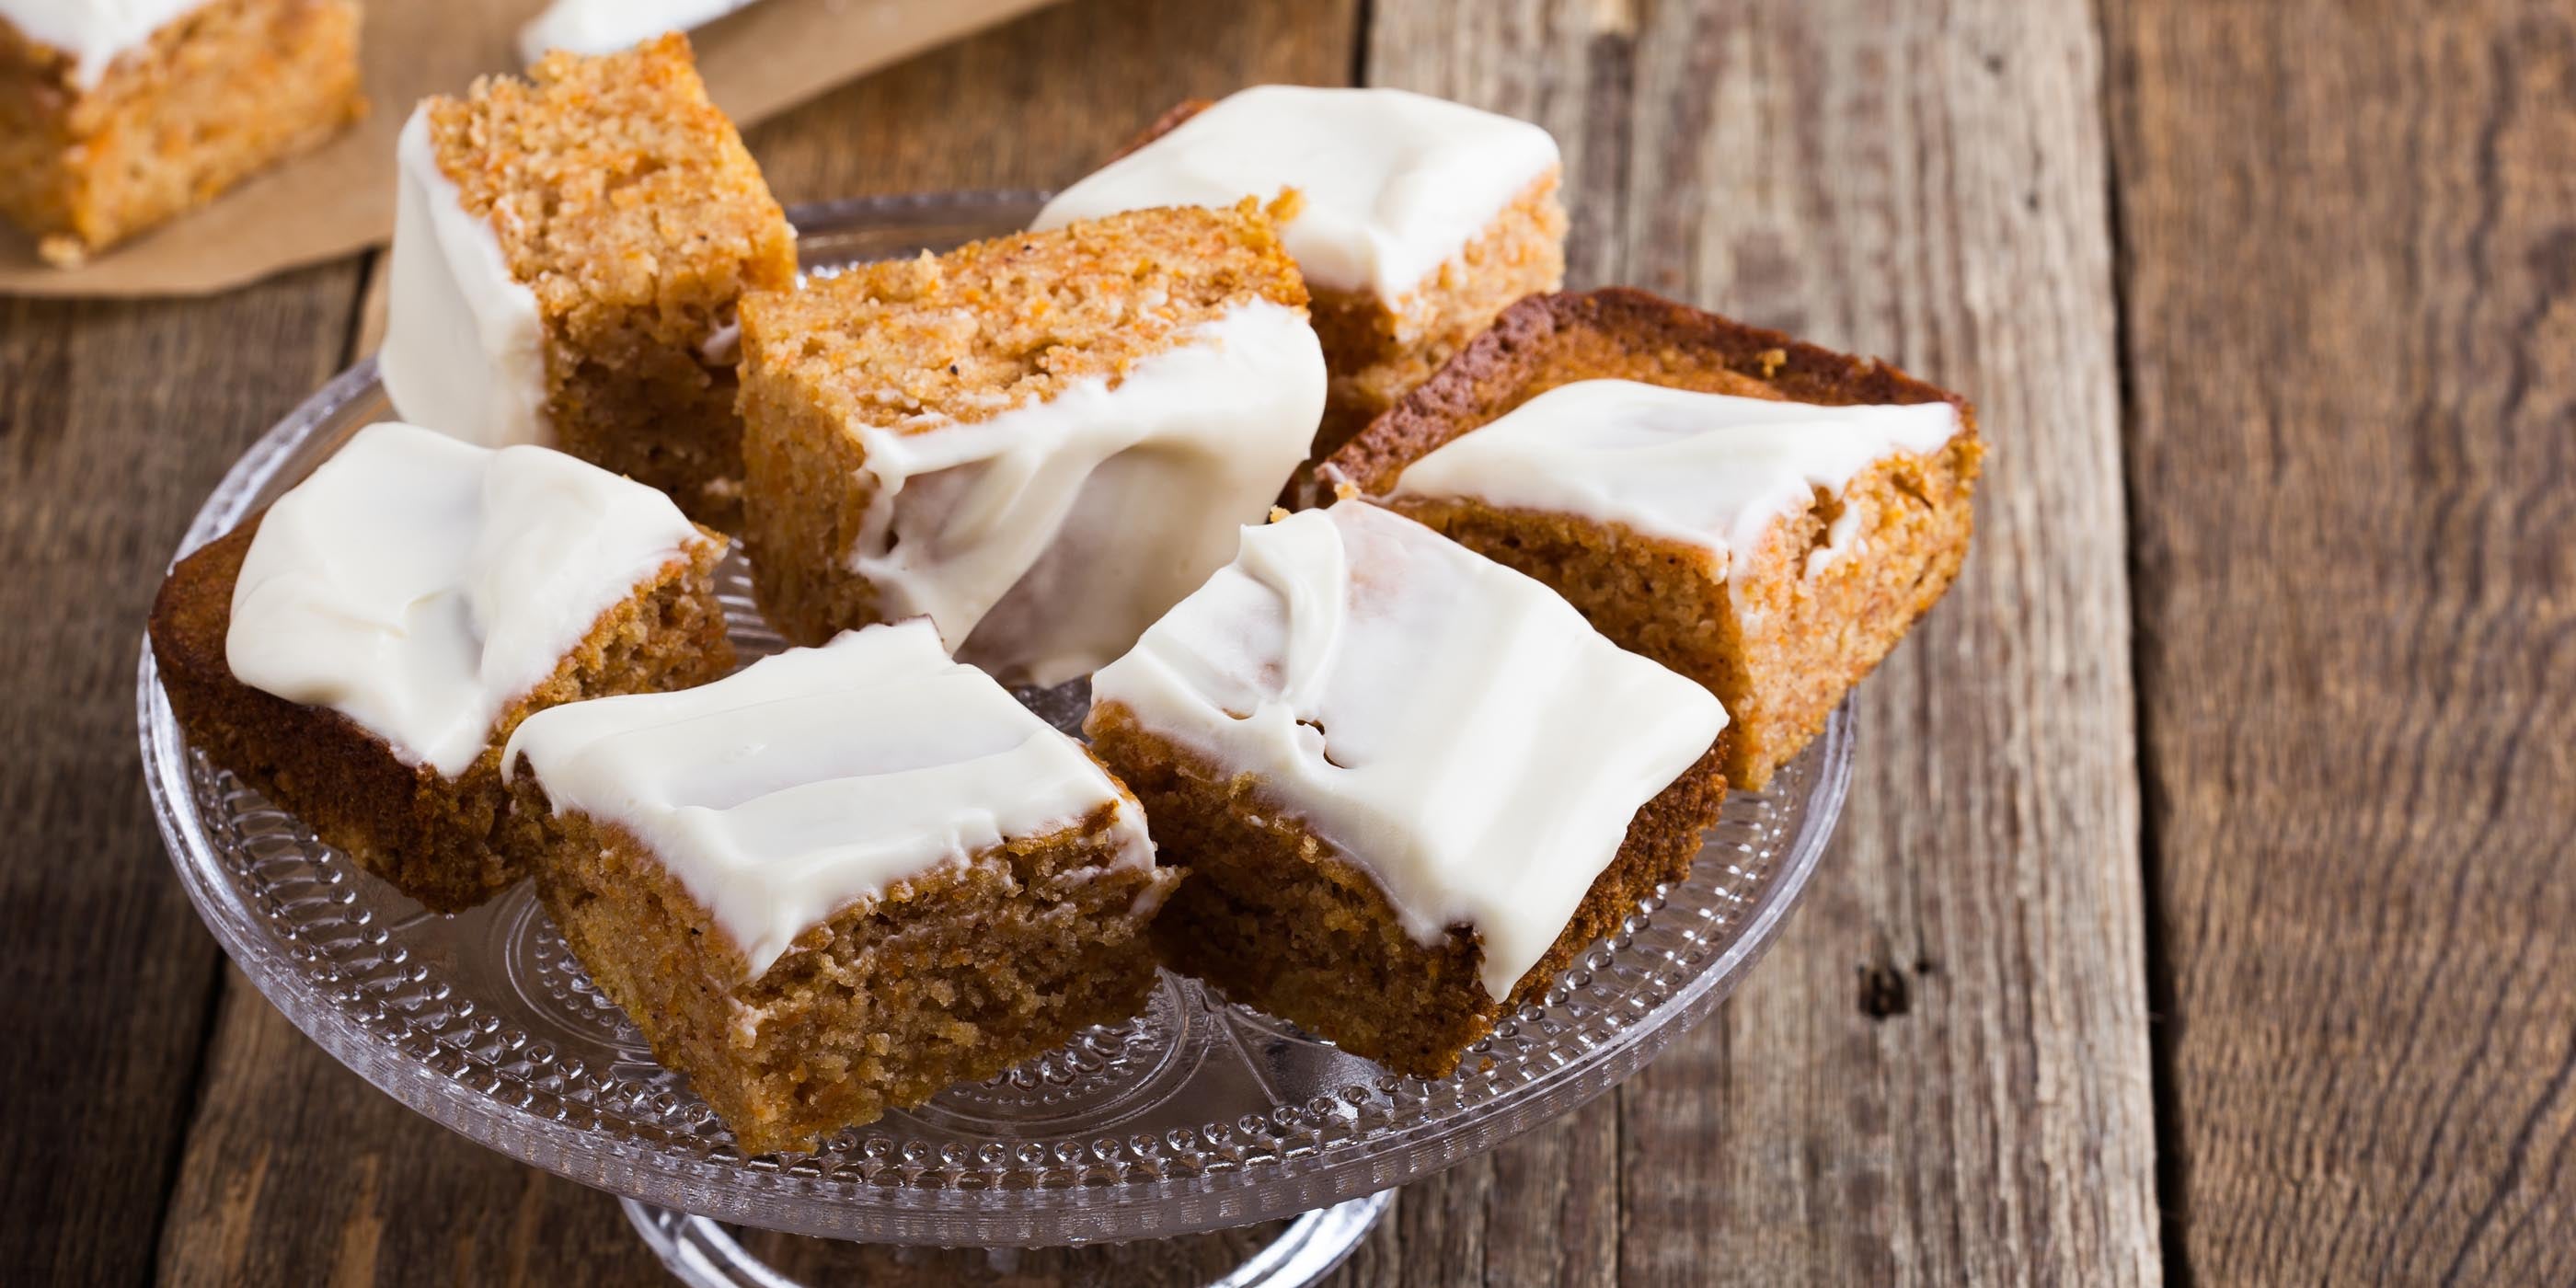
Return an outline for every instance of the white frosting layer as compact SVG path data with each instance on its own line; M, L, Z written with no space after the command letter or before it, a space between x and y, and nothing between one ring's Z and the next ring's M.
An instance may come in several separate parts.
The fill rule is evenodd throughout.
M877 587L882 617L929 616L960 656L1009 682L1054 685L1088 672L1124 652L1144 629L1231 556L1236 525L1259 518L1307 451L1324 403L1326 374L1319 342L1302 311L1257 299L1234 307L1166 350L1136 362L1115 386L1098 377L977 423L950 422L904 431L860 426L864 465L878 488L846 564Z
M1181 205L1229 206L1249 195L1266 202L1288 187L1300 191L1303 207L1281 228L1285 247L1313 286L1398 301L1454 256L1560 159L1553 137L1536 125L1403 90L1259 86L1221 100L1162 137L1076 183L1047 204L1032 226L1041 230L1132 209Z
M1839 495L1863 469L1896 453L1935 453L1961 429L1956 407L1946 402L1900 405L1823 406L1680 390L1623 380L1593 380L1550 389L1494 421L1452 440L1405 468L1395 495L1472 498L1501 507L1568 513L1728 554L1757 547L1765 530L1781 517L1805 511L1819 487ZM1862 531L1857 510L1846 510L1815 559L1838 558Z
M601 617L671 560L707 540L661 492L541 447L484 450L414 426L388 422L368 427L269 509L252 541L233 594L226 657L238 680L288 700L335 709L386 741L402 761L456 777L485 750L502 710L552 674Z
M524 60L533 63L551 48L592 55L615 53L669 31L687 31L751 4L755 0L557 0L519 31L518 46Z
M0 17L30 40L64 52L74 61L73 83L80 89L96 88L118 57L146 45L161 28L209 2L205 0L0 0Z
M1551 590L1389 511L1349 501L1243 531L1238 557L1146 633L1135 650L1093 676L1094 703L1123 703L1146 728L1234 773L1254 773L1277 805L1373 874L1417 942L1434 944L1455 924L1471 925L1483 940L1483 987L1501 1000L1550 947L1621 844L1633 814L1708 751L1727 720L1717 701L1697 684L1611 644Z
M412 422L485 446L552 443L546 418L545 337L537 301L529 287L514 278L492 226L464 209L458 187L440 170L430 138L425 104L408 118L398 140L398 200L392 249L388 328L378 357L379 373L398 414Z
M948 659L929 624L917 621L845 633L821 648L789 650L707 686L670 693L614 697L552 708L523 721L504 755L505 771L526 760L556 807L622 826L644 843L741 950L755 979L787 952L799 935L896 882L960 861L1008 840L1056 832L1114 803L1121 867L1150 868L1154 853L1141 813L1080 746L1019 705L993 679Z

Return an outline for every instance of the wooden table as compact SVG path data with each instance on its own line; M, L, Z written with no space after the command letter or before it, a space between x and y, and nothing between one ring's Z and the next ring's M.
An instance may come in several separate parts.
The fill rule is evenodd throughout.
M1805 907L1745 990L1638 1079L1580 1113L1410 1190L1345 1283L2576 1282L2576 17L2564 0L2335 4L2319 0L1261 0L1079 0L842 89L751 136L781 197L1062 183L1169 102L1264 80L1405 85L1539 119L1566 145L1577 282L1628 281L1895 362L1973 395L1992 446L1976 554L1950 598L1861 692L1861 762L1843 828ZM241 447L360 350L372 260L323 265L211 300L0 306L0 674L0 853L6 864L0 1282L652 1283L658 1273L607 1199L452 1138L338 1067L232 975L167 870L138 778L130 691L144 607L187 516ZM1186 1282L1221 1254L1205 1246L1025 1255L1012 1282ZM866 1254L894 1282L945 1282L978 1260Z

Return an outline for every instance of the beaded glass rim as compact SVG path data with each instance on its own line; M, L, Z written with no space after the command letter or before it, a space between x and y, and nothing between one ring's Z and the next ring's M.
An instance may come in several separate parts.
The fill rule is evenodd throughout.
M432 916L358 870L282 812L189 749L170 712L147 640L138 669L138 716L145 777L175 869L204 920L254 985L319 1046L399 1101L480 1144L557 1174L651 1204L793 1233L891 1243L1022 1246L1170 1236L1280 1218L1391 1187L1448 1167L1605 1093L1716 1006L1766 948L1806 885L1839 813L1851 772L1848 709L1762 793L1733 794L1689 881L1642 905L1620 934L1593 946L1538 1004L1506 1018L1450 1080L1392 1076L1294 1029L1167 977L1144 1017L1093 1031L1015 1071L831 1138L814 1155L745 1157L683 1082L654 1065L631 1028L589 985L524 890L456 918ZM808 269L946 246L1023 227L1042 193L955 193L860 199L791 209ZM181 555L233 528L384 408L370 359L337 376L249 449L215 489L182 540ZM720 574L736 641L748 658L780 647L749 606L739 557ZM1078 685L1024 699L1059 724L1079 717Z

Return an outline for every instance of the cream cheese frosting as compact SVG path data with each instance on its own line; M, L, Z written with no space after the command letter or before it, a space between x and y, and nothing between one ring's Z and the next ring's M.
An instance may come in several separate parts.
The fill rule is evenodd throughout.
M981 421L855 429L874 491L846 565L873 585L883 619L929 616L960 657L1011 683L1057 685L1124 653L1143 630L1231 556L1236 526L1261 516L1308 449L1326 396L1321 345L1302 310L1254 299L1234 306L1165 350L1135 362L1117 384L1095 377Z
M1047 203L1032 226L1037 231L1133 209L1180 205L1229 206L1248 196L1268 202L1286 188L1298 191L1302 203L1281 228L1282 243L1313 287L1398 301L1459 253L1508 206L1560 162L1554 138L1537 125L1402 90L1258 86L1222 99L1161 137L1081 180Z
M388 421L368 427L268 510L247 552L232 597L226 659L236 679L289 701L334 709L387 742L401 760L455 778L488 748L495 722L507 707L553 674L601 617L667 564L709 541L662 493L557 452L533 447L482 449L417 427Z
M1590 380L1559 386L1434 450L1403 470L1394 496L1463 497L1502 507L1567 513L1728 554L1757 547L1771 523L1808 508L1818 487L1840 496L1858 474L1895 453L1937 453L1962 427L1952 403L1828 406L1681 390L1622 380ZM1860 511L1848 508L1836 522L1809 569L1851 552L1863 527Z
M614 53L669 31L688 31L748 5L755 0L557 0L521 29L517 42L524 60L533 63L553 48L591 55Z
M1482 987L1501 1000L1546 953L1619 848L1634 814L1710 749L1727 716L1703 687L1610 643L1554 592L1403 517L1357 500L1243 530L1238 557L1143 635L1135 650L1093 676L1094 704L1124 704L1142 727L1232 773L1252 773L1272 803L1373 875L1417 943L1436 944L1453 925L1471 926L1483 941Z
M485 446L553 443L546 415L545 333L534 291L514 277L491 223L465 210L459 189L437 164L424 103L406 120L397 145L398 195L391 259L388 324L377 367L395 410L406 420Z
M504 754L505 770L530 767L555 808L619 825L643 842L736 945L757 979L808 930L899 881L957 863L1010 839L1040 836L1077 824L1105 805L1112 809L1118 868L1150 868L1154 851L1139 807L1080 746L1022 707L990 677L949 659L929 623L914 621L844 633L826 645L773 655L724 680L685 691L606 698L547 709L521 723Z
M63 52L73 61L73 85L84 90L95 88L120 56L147 45L159 30L211 0L0 0L0 17L28 39Z

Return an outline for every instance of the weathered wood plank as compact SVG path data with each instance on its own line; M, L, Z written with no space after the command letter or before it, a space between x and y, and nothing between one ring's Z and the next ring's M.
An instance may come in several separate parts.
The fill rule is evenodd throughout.
M2171 1066L2179 1112L2181 1252L2200 1283L2576 1283L2576 746L2576 12L2560 0L2485 0L2433 6L2114 1L2107 6L2132 408L2128 461L2137 541L2138 634L2150 815L2172 981Z
M607 1197L524 1167L455 1137L383 1096L302 1037L236 977L228 993L160 1255L163 1278L178 1283L651 1283L663 1276ZM779 196L790 202L863 192L1056 185L1073 177L1174 101L1264 80L1335 81L1347 76L1356 29L1354 4L1272 0L1238 6L1076 0L865 79L759 128L749 138ZM1121 1252L1032 1253L1007 1267L934 1254L798 1249L770 1240L792 1264L907 1282L952 1282L973 1271L1021 1281L1186 1282L1221 1256L1204 1243ZM214 481L224 454L214 453L180 488L193 498Z
M2082 4L1787 0L1725 5L1377 0L1369 76L1539 118L1567 145L1577 281L1626 280L1842 347L1880 354L1975 397L1993 452L1980 502L1981 544L1951 597L1861 692L1861 761L1840 840L1797 923L1737 1000L1621 1092L1621 1282L2153 1282L2159 1275L2120 470L2112 276L2095 28Z
M149 812L135 752L133 683L143 619L169 554L208 486L250 439L330 373L340 358L356 276L341 267L303 272L216 300L144 304L0 301L0 546L13 560L0 592L0 675L0 826L0 943L9 983L0 997L0 1105L6 1105L8 1163L0 1171L0 1281L133 1282L142 1278L189 1109L219 955L171 875Z

